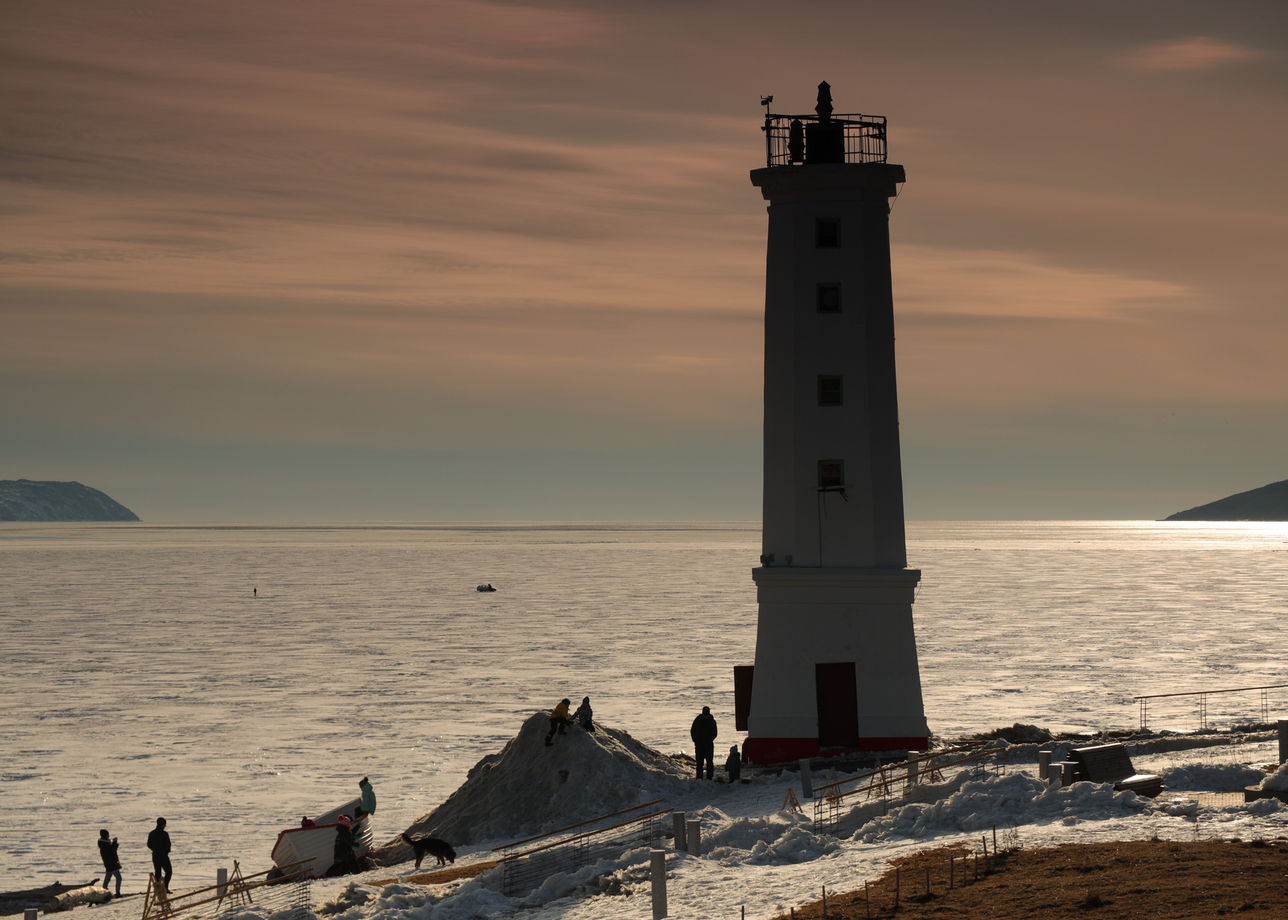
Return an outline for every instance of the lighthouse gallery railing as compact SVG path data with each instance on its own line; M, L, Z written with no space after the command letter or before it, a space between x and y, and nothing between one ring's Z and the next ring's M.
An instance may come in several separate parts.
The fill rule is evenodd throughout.
M780 115L768 113L762 128L766 138L767 166L787 166L810 160L807 142L810 132L805 130L808 126L822 123L838 126L844 138L844 163L887 163L886 117L855 114L834 115L825 120L816 115ZM793 122L799 123L805 143L794 158L791 142Z

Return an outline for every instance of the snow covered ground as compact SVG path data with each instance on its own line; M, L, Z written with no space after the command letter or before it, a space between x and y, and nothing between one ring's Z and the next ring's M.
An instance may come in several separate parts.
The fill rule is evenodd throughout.
M571 818L613 810L627 797L641 802L657 798L701 821L702 855L682 853L665 839L669 916L686 917L768 917L817 898L822 890L849 891L882 874L891 859L921 848L960 842L975 852L994 845L1036 847L1060 843L1123 839L1265 839L1288 835L1288 807L1271 798L1251 803L1201 804L1212 792L1234 792L1265 779L1264 758L1276 759L1277 745L1268 732L1247 736L1160 739L1158 746L1196 745L1135 755L1137 769L1163 773L1169 789L1156 800L1089 782L1058 789L1039 781L1031 757L1038 745L1013 745L979 767L945 770L941 781L904 787L888 798L855 795L845 802L835 828L817 828L811 800L802 798L802 810L783 809L789 790L804 796L798 772L753 772L749 782L734 785L693 780L640 747L623 743L611 727L592 736L577 731L546 749L542 744L543 723L539 717L529 721L507 747L472 776L437 818L432 814L419 824L429 830L451 826L473 811L481 827L553 825L561 809ZM650 848L643 845L568 871L553 871L536 890L505 894L499 867L471 879L430 886L405 881L417 873L410 861L353 877L312 882L314 913L339 920L441 920L509 916L549 920L610 920L651 916ZM491 848L514 840L514 833L458 847L457 867L496 858ZM288 914L268 908L243 908L230 914L245 920L283 920ZM813 773L813 786L857 775ZM130 915L130 904L98 910ZM566 772L562 792L556 775Z
M803 813L780 810L790 788L801 795L799 774L756 775L749 784L730 785L689 782L688 793L669 796L671 805L702 821L703 855L668 852L668 902L671 917L735 917L744 906L749 917L768 917L818 897L821 889L849 890L883 873L891 859L917 848L961 841L977 852L996 830L1007 844L1033 847L1065 842L1156 837L1182 839L1221 837L1266 838L1288 834L1288 807L1275 800L1220 806L1198 805L1196 791L1234 791L1265 778L1265 771L1237 762L1270 753L1272 746L1263 740L1221 747L1222 755L1239 759L1218 763L1192 749L1138 758L1137 768L1162 771L1170 788L1155 801L1090 782L1054 789L1037 780L1033 762L1003 763L946 777L943 783L915 787L909 797L875 801L862 796L844 811L836 833L815 831L811 802L803 800ZM428 890L409 884L359 891L356 883L324 882L315 887L316 900L345 908L336 914L344 920L394 920L398 918L461 918L519 914L539 920L650 917L649 849L640 848L582 870L552 876L533 894L507 897L501 892L499 869L473 880ZM641 776L641 798L667 797L673 785L661 775L651 784ZM464 858L490 857L489 848L479 846ZM815 775L815 786L831 777Z
M516 827L534 815L550 818L551 783L532 782L526 794L513 782L522 776L549 777L554 763L573 773L568 793L591 811L618 805L627 785L640 802L658 798L702 821L702 856L680 852L666 839L668 908L672 917L750 916L768 917L816 898L825 885L832 892L856 888L883 873L890 860L921 848L960 842L976 852L995 843L1029 848L1060 843L1125 839L1265 839L1288 835L1288 807L1271 798L1248 804L1200 804L1200 792L1237 791L1266 777L1265 769L1248 765L1277 750L1266 732L1253 737L1189 738L1202 746L1135 756L1137 768L1162 772L1169 789L1153 801L1092 782L1061 788L1038 782L1028 746L1014 746L983 768L946 771L942 780L882 799L859 795L845 805L835 831L814 829L813 802L802 798L802 811L781 808L790 790L802 795L800 773L753 773L750 782L731 785L690 780L604 735L560 738L547 758L521 746L528 724L505 751L515 756L510 777L473 777L474 789L453 811L454 818L474 807L481 823L504 805ZM314 912L341 920L463 920L467 917L523 916L538 920L598 920L650 916L650 847L639 847L574 870L551 874L538 889L506 895L499 867L471 879L443 885L369 884L416 875L411 862L311 884ZM496 838L458 847L457 867L496 857L491 849L514 838ZM271 920L288 914L257 906L232 912L243 920ZM124 903L96 911L132 917L139 906ZM814 786L854 775L814 773Z

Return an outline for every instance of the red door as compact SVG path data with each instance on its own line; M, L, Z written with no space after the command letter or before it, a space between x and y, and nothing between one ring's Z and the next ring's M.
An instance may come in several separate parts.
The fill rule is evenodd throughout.
M754 666L744 665L734 667L735 713L735 731L746 731L748 727L748 721L753 684Z
M839 662L835 663L815 663L819 743L820 749L835 748L854 750L858 748L859 736L857 701L856 667L854 662Z

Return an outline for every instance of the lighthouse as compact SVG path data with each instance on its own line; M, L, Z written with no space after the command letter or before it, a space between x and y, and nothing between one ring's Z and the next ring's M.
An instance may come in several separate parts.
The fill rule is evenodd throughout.
M761 563L752 573L759 598L755 666L735 668L736 724L748 733L743 756L757 764L864 751L923 750L929 747L911 611L921 571L907 568L898 423L889 232L889 207L905 178L904 167L887 162L885 117L833 114L830 86L821 83L814 115L773 115L765 98L766 167L751 171L751 180L769 204L765 300L763 530Z

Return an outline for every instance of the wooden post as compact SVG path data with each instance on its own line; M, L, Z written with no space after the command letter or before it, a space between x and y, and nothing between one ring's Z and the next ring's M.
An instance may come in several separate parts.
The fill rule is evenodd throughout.
M226 893L228 878L228 869L220 866L217 870L217 877L216 884L218 897L222 899Z
M869 918L871 917L870 895L869 888L869 882L865 880L865 916Z
M809 758L801 758L799 762L802 796L807 799L813 798L812 777Z
M901 867L896 866L896 875L895 880L896 884L895 891L895 909L898 910L900 902L901 882Z
M673 812L673 820L675 849L682 852L687 849L686 828L686 813L681 811Z
M154 874L150 874L148 888L146 892L143 910L143 920L152 920L169 916L172 910L165 884Z
M1288 761L1288 719L1277 719L1278 737L1278 751L1279 761L1281 765Z
M686 823L687 831L687 849L690 855L697 857L702 855L701 847L700 832L700 818L688 819Z
M827 910L826 889L825 884L822 888L822 916L823 920L826 920L827 916Z
M652 914L653 920L660 920L668 916L666 882L665 850L653 849L651 853L652 899Z
M39 912L39 908L28 908L24 910L24 920L38 920Z

